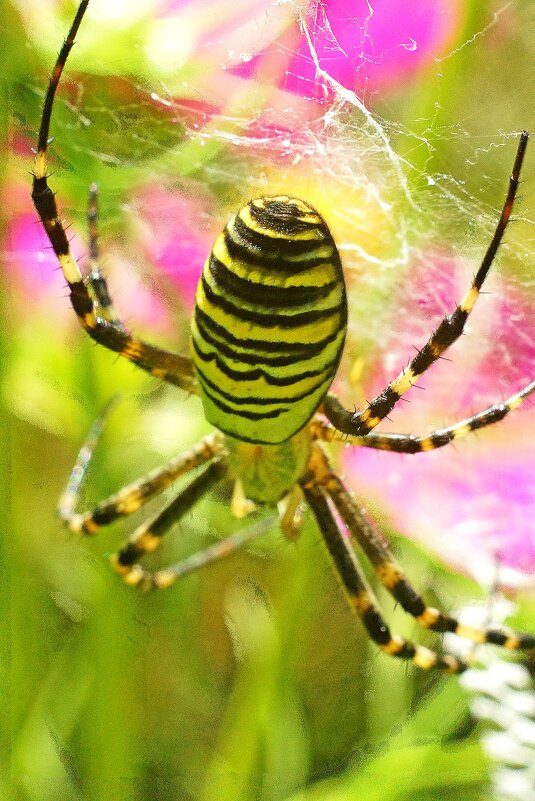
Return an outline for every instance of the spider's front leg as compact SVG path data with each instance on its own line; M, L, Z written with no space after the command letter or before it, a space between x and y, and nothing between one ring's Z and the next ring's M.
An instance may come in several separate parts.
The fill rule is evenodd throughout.
M124 357L152 375L179 386L190 392L197 392L197 385L190 359L186 358L144 342L134 337L116 317L108 295L109 305L105 300L105 294L99 295L99 288L95 279L92 294L91 281L85 282L77 262L71 251L64 226L59 216L55 196L48 184L47 164L50 122L56 90L64 67L88 4L89 0L84 0L80 4L66 39L61 49L49 82L43 109L34 164L32 198L68 285L71 303L81 325L95 341ZM108 319L98 313L107 306L112 319Z
M208 490L225 477L227 468L224 457L217 456L210 463L191 483L179 492L175 498L153 517L139 526L129 538L127 542L111 559L113 565L127 584L143 589L162 588L170 586L180 575L176 569L168 568L153 573L144 569L138 561L144 554L153 552L160 544L164 535Z
M72 532L91 536L97 534L100 529L137 511L181 477L201 468L201 472L165 506L151 518L137 527L120 550L111 556L112 565L128 585L144 590L167 588L184 575L232 554L271 529L276 522L276 517L264 518L228 537L184 559L178 563L155 571L146 570L139 561L144 555L157 549L166 533L212 487L227 476L223 437L218 431L208 435L195 445L97 504L90 510L83 512L77 510L81 491L93 452L100 435L109 406L102 416L95 421L79 453L65 490L58 504L59 515Z
M217 432L206 437L190 449L100 502L91 510L84 512L76 511L81 490L93 452L101 432L105 415L95 421L78 457L58 506L59 515L73 532L94 535L102 528L137 511L182 476L202 467L202 472L175 496L173 500L149 520L138 526L121 549L111 556L112 565L127 584L144 590L165 588L174 583L178 578L242 547L266 530L265 521L218 543L172 566L153 572L144 569L139 563L140 557L159 548L164 535L209 489L226 475L222 436Z
M339 441L350 445L408 454L427 452L442 447L459 438L463 437L472 432L503 420L505 416L522 404L535 390L535 380L503 402L495 404L472 416L450 426L434 430L425 435L403 434L388 432L370 432L364 436L349 436L342 433L336 428L323 421L319 418L315 418L311 424L315 438L326 442ZM332 395L332 403L341 406L336 398Z
M347 435L364 436L379 424L390 412L399 400L460 336L464 329L467 320L478 298L484 281L492 264L508 224L515 199L528 140L528 133L523 131L520 138L506 198L491 242L467 293L452 313L444 318L427 342L401 373L360 412L352 412L345 409L334 396L328 395L323 402L324 413L337 430Z

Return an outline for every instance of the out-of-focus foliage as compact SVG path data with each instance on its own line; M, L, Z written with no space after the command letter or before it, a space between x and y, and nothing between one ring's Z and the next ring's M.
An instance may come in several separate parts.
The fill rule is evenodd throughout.
M3 748L0 797L25 801L343 801L476 801L489 800L488 767L457 679L425 675L376 653L348 609L310 519L297 543L287 543L276 529L247 552L193 575L162 594L137 595L120 582L105 560L140 517L81 542L61 532L54 508L85 432L112 393L122 393L95 457L85 502L101 498L193 443L208 430L196 400L157 384L87 341L79 330L30 202L31 153L48 73L76 6L71 2L20 0L6 5L1 32L2 125L0 314L0 529L2 636L0 735ZM255 2L229 12L228 3L104 2L93 0L60 87L52 124L51 181L72 231L74 253L83 257L88 186L100 183L102 261L121 315L145 337L187 353L189 315L198 271L229 211L253 194L285 191L306 197L325 214L341 246L350 292L351 316L348 347L337 387L346 400L359 404L402 366L466 285L489 239L516 144L514 132L533 125L535 86L522 76L535 33L531 3L515 0L506 6L440 0L414 20L399 1L361 3L348 22L346 2L320 4ZM513 418L453 452L430 454L429 462L359 452L343 457L343 471L385 526L414 583L432 603L455 609L486 594L451 566L476 574L478 555L496 550L509 567L532 570L534 549L533 410L522 408ZM519 388L534 372L533 236L535 168L528 155L522 201L491 285L494 292L450 363L444 362L390 426L404 431L455 420ZM230 488L224 487L188 514L154 558L155 565L174 561L238 529L228 510ZM435 646L438 639L419 633L382 592L385 612L398 632ZM526 591L513 622L533 630L534 597ZM353 24L361 47L348 48ZM398 534L419 536L418 547Z

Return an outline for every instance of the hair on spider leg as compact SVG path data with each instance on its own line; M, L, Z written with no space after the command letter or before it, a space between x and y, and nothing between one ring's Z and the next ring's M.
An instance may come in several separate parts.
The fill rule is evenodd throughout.
M438 360L442 360L450 362L453 362L453 359L447 357L442 355L438 355ZM412 347L417 353L419 355L422 353L423 349L419 348L411 343L410 347Z

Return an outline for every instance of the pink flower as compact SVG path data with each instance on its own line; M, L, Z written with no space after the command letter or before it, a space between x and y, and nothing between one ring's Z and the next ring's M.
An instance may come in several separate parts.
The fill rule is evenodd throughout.
M28 186L9 183L7 190L12 216L6 226L4 245L4 263L12 284L17 290L13 295L13 305L20 316L27 314L28 304L34 305L36 313L53 317L55 330L61 321L62 326L76 325L76 317L69 303L67 285L55 255L41 223L31 204ZM99 261L103 274L108 280L112 297L117 311L127 325L138 326L147 330L167 330L171 325L166 303L160 298L161 292L150 290L139 277L134 266L127 256L118 252L112 242L108 243L101 238L100 246L101 254ZM69 226L68 221L64 221L73 254L78 261L83 274L87 269L87 231L77 232L75 226ZM60 209L65 206L60 200Z
M147 268L146 264L136 265L133 257L124 253L111 244L102 243L102 257L100 261L102 272L107 281L116 312L126 327L138 333L143 332L151 340L158 334L163 333L172 335L173 329L172 317L169 306L160 287L150 285L145 272Z
M164 5L150 40L149 52L157 65L170 70L187 51L189 60L202 66L195 76L195 94L207 99L222 113L240 103L247 81L253 88L255 80L263 90L264 114L260 118L266 131L266 122L279 129L282 124L297 130L301 122L317 114L317 105L309 102L330 103L345 91L355 92L361 99L408 82L453 49L463 22L464 6L462 0L432 0L421 4L408 0L384 0L379 5L363 0L316 0L298 7L291 3L274 4L268 0L252 0L248 4L229 6L225 12L207 19L203 15L203 0L175 0ZM260 119L257 106L254 124Z
M322 102L333 97L332 87L322 79L318 80L318 68L343 88L362 94L406 82L419 71L427 67L451 48L462 23L462 3L458 0L435 0L422 4L407 0L385 0L377 5L364 0L325 0L310 3L303 19L303 30L299 30L297 19L293 24L294 31L285 31L278 43L288 51L287 66L279 81L279 87L304 97ZM235 73L249 78L271 54L272 44L241 66L233 68Z
M209 215L213 201L208 192L199 186L190 187L187 193L152 185L143 188L132 201L132 209L139 222L134 222L134 230L150 262L164 279L168 280L178 292L180 300L188 312L192 309L197 285L204 264L220 226L212 221Z
M6 268L12 277L16 279L24 293L36 300L41 293L51 291L58 294L65 294L66 282L58 268L58 262L42 226L35 213L30 211L14 215L7 226L4 255Z
M445 561L489 586L497 566L501 566L500 581L505 584L526 583L535 568L535 532L533 523L535 507L535 447L525 436L526 427L533 426L533 410L526 412L529 419L508 424L508 441L504 443L493 437L488 443L478 442L426 454L400 456L361 449L348 449L344 462L350 483L362 497L370 500L370 509L377 508L390 519L397 530L439 554Z

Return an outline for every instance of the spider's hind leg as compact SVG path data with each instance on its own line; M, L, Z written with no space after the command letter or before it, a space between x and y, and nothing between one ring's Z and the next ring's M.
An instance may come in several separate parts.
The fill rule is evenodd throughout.
M363 573L351 544L340 529L329 505L326 493L314 476L305 477L302 484L305 496L315 516L323 538L348 597L350 605L360 617L370 637L382 651L397 658L408 661L423 669L443 669L450 673L461 673L469 666L466 662L450 654L440 654L423 646L417 645L391 632L383 616L376 598Z
M472 627L462 624L455 618L437 609L427 606L423 599L410 583L403 570L379 532L367 518L341 480L332 469L322 449L316 444L309 466L312 470L316 486L331 500L351 535L367 556L382 584L399 604L423 627L438 632L451 632L479 644L489 643L515 650L535 648L535 635L517 632L501 627ZM316 499L312 498L312 503L318 503ZM325 512L320 510L319 514L324 516ZM356 561L354 554L351 558Z

